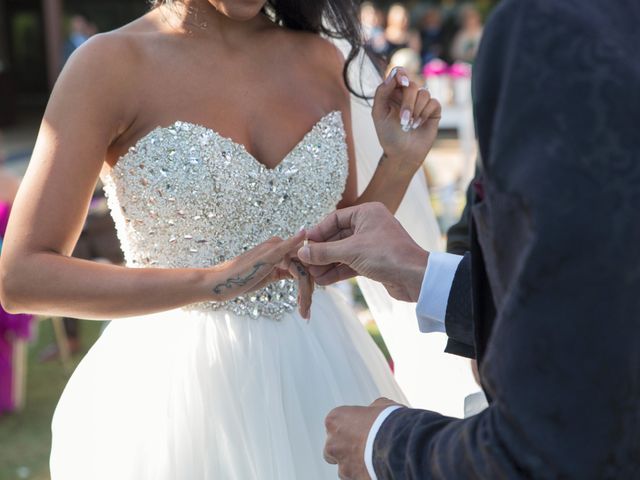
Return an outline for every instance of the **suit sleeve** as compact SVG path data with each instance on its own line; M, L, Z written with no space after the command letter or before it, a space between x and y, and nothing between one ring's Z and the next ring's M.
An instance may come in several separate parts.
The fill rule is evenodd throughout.
M471 249L471 208L474 202L473 180L467 190L465 207L459 221L447 231L447 252L464 256L459 266L450 291L445 318L445 329L448 339L445 352L469 358L476 358L474 330L473 329L471 261L469 253Z
M380 480L565 478L569 479L640 478L640 270L640 221L640 134L640 88L640 71L635 50L640 4L633 0L621 0L614 3L589 0L559 2L552 0L503 0L486 29L474 76L474 91L480 147L487 181L483 201L472 208L496 310L495 320L481 368L484 387L494 400L487 410L466 420L448 418L429 411L402 409L391 414L382 425L373 446L374 468Z
M466 253L460 262L453 281L449 295L445 318L445 328L448 339L445 352L469 358L475 358L475 350L474 345L475 341L473 325L472 298L471 269L471 258L470 253Z

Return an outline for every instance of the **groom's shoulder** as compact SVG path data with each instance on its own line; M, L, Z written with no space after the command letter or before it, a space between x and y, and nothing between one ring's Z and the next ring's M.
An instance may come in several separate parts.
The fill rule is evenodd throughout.
M560 2L556 0L503 0L493 11L489 20L489 25L495 28L512 29L524 25L534 24L540 28L539 35L544 35L545 31L558 31L561 25L568 27L581 25L593 28L603 24L612 27L611 22L615 23L626 20L632 20L637 23L640 12L640 3L635 0L618 0L614 2L604 2L600 0L564 0Z
M575 62L583 56L571 52L578 48L590 48L594 51L605 50L623 50L632 55L637 36L637 23L640 18L640 3L636 0L619 0L615 2L604 2L600 0L564 0L560 2L556 0L502 0L489 17L484 33L480 56L485 64L502 63L518 59L533 66L549 56L573 56Z

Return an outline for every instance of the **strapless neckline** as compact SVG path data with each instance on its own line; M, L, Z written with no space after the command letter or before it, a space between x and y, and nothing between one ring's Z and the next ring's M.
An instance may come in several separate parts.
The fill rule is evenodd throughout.
M136 151L138 147L150 137L159 132L167 131L171 133L175 133L179 130L181 126L186 125L202 129L211 134L219 140L230 143L241 150L243 157L250 160L259 169L265 171L276 172L282 169L287 162L306 141L314 133L325 123L331 120L336 116L342 118L341 110L334 110L324 115L316 122L313 125L273 168L267 166L261 162L251 153L247 149L245 145L234 140L219 133L216 129L193 122L178 120L167 126L158 126L135 142L126 153L119 157L116 167L130 153Z

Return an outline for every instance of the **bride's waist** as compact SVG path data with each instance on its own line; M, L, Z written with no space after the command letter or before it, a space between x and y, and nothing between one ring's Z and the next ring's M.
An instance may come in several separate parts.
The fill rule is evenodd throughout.
M229 314L235 316L246 317L249 321L262 318L271 320L280 321L289 315L299 316L297 296L298 292L297 283L292 280L283 280L258 291L239 296L231 300L223 302L204 302L187 305L181 309L185 312L202 313ZM314 302L322 301L328 296L330 291L335 291L335 287L316 287L314 294Z
M255 319L260 318L267 318L280 321L286 314L295 313L297 306L298 289L296 282L289 280L281 280L260 290L239 296L231 300L222 302L204 302L193 304L183 307L183 310L205 312L211 311L226 312L236 315Z

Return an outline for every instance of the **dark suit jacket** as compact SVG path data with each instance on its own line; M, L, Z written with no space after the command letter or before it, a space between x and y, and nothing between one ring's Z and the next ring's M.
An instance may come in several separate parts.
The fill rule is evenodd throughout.
M478 173L467 189L466 204L459 222L451 227L447 233L447 252L467 256L461 264L454 279L450 296L454 298L448 305L445 322L448 339L445 352L469 358L476 358L472 309L471 274L469 253L474 239L471 233L472 228L471 209L477 199L475 187L482 179Z
M484 388L493 400L487 410L467 420L451 419L432 412L410 409L397 410L384 422L374 444L374 465L379 479L635 479L640 478L640 3L636 0L503 0L487 27L474 74L474 93L482 166L482 180L472 207L472 248L459 267L449 299L447 318L448 335L459 344L471 348L479 363ZM473 324L459 320L472 315ZM452 324L461 331L449 331Z

